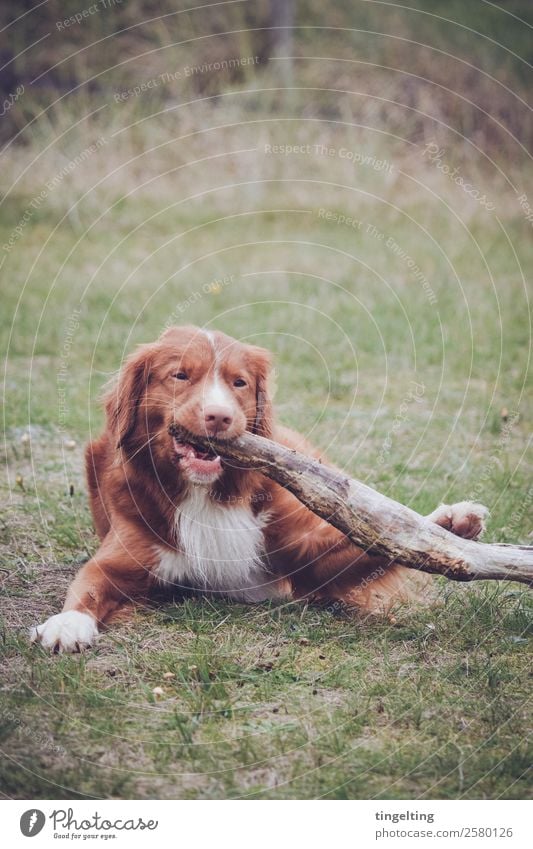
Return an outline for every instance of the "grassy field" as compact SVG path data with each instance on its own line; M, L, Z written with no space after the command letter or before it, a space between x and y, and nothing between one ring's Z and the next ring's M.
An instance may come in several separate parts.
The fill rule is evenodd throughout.
M205 209L170 212L153 220L133 203L98 233L81 235L67 223L55 232L46 218L28 227L4 284L3 337L8 347L6 379L6 443L1 552L3 607L3 793L20 797L430 797L515 798L527 793L527 591L515 585L440 586L436 607L397 611L392 619L364 620L342 612L294 605L250 608L198 599L163 601L103 635L96 649L81 657L50 657L27 644L27 627L59 609L75 567L95 549L82 473L82 445L102 422L96 395L134 342L155 337L167 321L205 323L268 345L277 354L277 405L281 419L306 431L353 474L419 510L428 511L440 502L475 496L491 507L490 540L527 541L531 525L531 458L526 455L532 410L525 389L529 325L522 279L509 254L507 237L492 220L471 223L468 237L456 240L437 209L424 212L424 227L439 235L439 244L419 239L420 225L395 213L353 205L349 191L340 190L334 210L374 221L429 273L436 301L431 303L402 261L373 236L321 218L296 183L293 198L266 198L248 215L211 222ZM481 239L494 283L479 269L474 238ZM145 217L140 235L131 235L136 214ZM520 235L520 221L509 220L505 232ZM206 295L202 286L216 277L221 282ZM439 249L453 253L453 272Z
M0 213L1 341L6 360L2 402L5 441L0 482L1 693L0 716L0 791L6 798L530 798L528 732L531 716L528 656L531 604L525 588L508 582L465 586L436 580L435 604L369 619L342 609L296 605L245 606L196 598L155 600L103 634L95 649L78 656L50 656L28 643L28 628L59 610L75 570L95 549L82 467L83 444L102 427L99 392L137 343L154 339L168 324L203 324L270 348L276 357L276 405L280 419L304 432L353 475L423 513L440 503L475 498L491 508L487 540L530 543L533 526L530 272L533 255L531 229L519 200L531 179L527 158L467 136L469 110L462 101L460 133L430 117L355 95L359 66L336 65L333 33L328 35L319 64L294 67L294 82L306 91L281 93L259 76L249 92L230 86L214 102L179 105L162 102L133 98L117 104L104 89L99 114L83 96L32 125L29 143L9 146L3 154ZM471 197L450 175L455 167L478 195ZM426 109L441 108L433 91Z

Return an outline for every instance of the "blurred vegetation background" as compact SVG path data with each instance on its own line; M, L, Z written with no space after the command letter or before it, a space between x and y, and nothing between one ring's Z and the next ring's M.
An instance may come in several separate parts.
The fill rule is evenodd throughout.
M391 391L386 355L406 378L423 367L451 368L460 382L467 363L484 393L471 406L492 405L487 419L499 421L499 405L516 408L528 377L530 223L528 219L532 110L530 106L533 6L525 0L501 2L346 0L330 4L309 0L223 0L214 4L141 0L49 0L43 3L3 2L0 11L3 106L0 222L6 319L0 331L10 347L10 369L21 369L7 413L8 421L20 419L30 340L33 346L32 416L46 423L55 388L47 363L57 364L71 312L83 303L87 309L69 356L71 376L85 374L88 344L97 335L94 357L95 395L126 349L158 334L167 321L213 321L239 336L243 305L267 287L273 302L250 310L253 327L271 335L280 363L291 363L291 349L279 334L297 327L306 338L327 340L334 400L344 409L353 399L352 352L338 333L318 318L327 286L329 318L357 343L361 367L375 371ZM82 429L86 416L82 381L70 379L69 421ZM228 277L237 282L210 298L196 299L182 312L175 309L208 281ZM337 226L321 216L320 208L359 221L358 227ZM287 381L301 387L308 354L303 353ZM489 202L488 209L451 177L455 172ZM296 294L307 307L277 306ZM36 354L49 359L38 378ZM391 236L399 248L396 252L379 241ZM441 379L431 378L437 393L442 391Z
M520 107L520 97L527 101L533 52L533 6L529 0L505 0L498 5L477 0L414 0L410 3L347 0L326 4L318 0L232 0L206 5L166 0L52 0L40 4L23 0L3 3L0 10L1 95L4 100L22 84L26 90L1 123L3 140L19 131L45 107L50 107L47 118L52 124L60 120L67 93L70 108L79 111L88 100L93 107L109 103L114 95L151 79L181 71L181 78L154 89L129 107L134 112L174 106L190 98L215 97L233 87L265 86L277 78L297 89L290 101L293 107L296 97L307 113L342 120L347 110L340 99L323 92L320 97L315 89L358 90L353 106L360 118L418 141L425 134L429 119L450 126L488 151L513 149L512 135L531 140L531 109ZM257 64L231 67L220 73L197 72L186 75L182 69L245 56L258 57ZM287 106L285 92L277 90L254 104L275 112ZM22 142L31 143L31 133L25 133ZM306 87L314 91L312 99L304 94Z

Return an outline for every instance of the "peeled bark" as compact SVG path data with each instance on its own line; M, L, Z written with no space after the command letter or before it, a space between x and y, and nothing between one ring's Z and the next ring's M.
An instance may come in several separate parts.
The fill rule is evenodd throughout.
M458 537L410 509L364 484L311 458L268 439L247 433L239 438L227 440L191 435L175 424L169 431L181 441L190 442L204 450L212 450L241 468L258 470L290 491L307 507L346 535L357 545L370 554L384 556L406 567L442 575L457 581L488 580L511 580L533 585L533 546L487 544Z

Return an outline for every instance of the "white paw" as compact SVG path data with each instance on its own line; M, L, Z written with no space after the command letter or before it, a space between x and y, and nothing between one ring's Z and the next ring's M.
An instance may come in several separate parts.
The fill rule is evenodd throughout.
M76 652L92 644L98 634L98 628L95 620L91 615L77 611L67 611L52 616L43 624L30 630L30 638L32 642L40 642L44 648L60 652Z
M441 505L431 514L427 518L444 528L461 537L471 539L476 539L483 534L489 513L488 508L481 504L467 501L463 501L452 505Z

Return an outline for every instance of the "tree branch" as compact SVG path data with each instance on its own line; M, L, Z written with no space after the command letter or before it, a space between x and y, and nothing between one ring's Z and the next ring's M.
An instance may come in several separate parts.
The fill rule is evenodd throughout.
M346 535L357 545L372 554L384 556L406 567L443 575L452 580L463 581L498 579L518 581L533 586L533 547L482 543L461 538L445 530L414 511L366 485L322 464L314 459L267 439L247 433L233 440L222 440L194 435L173 424L169 432L181 441L188 442L205 450L212 450L240 468L257 470L289 490L307 507Z

